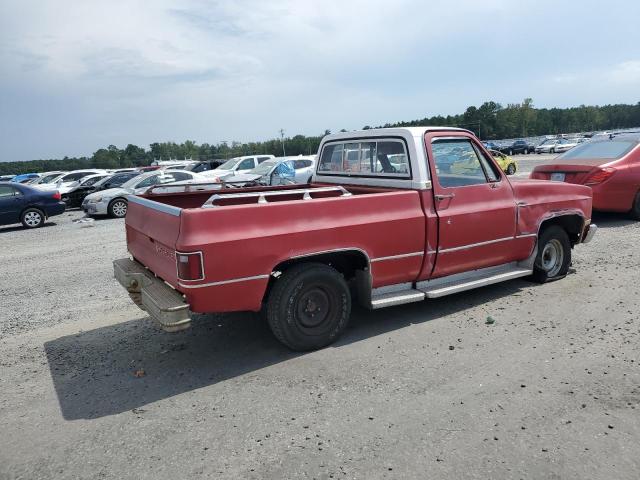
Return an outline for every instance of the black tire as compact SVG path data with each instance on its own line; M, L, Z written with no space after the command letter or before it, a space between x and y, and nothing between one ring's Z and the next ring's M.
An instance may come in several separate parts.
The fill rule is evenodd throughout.
M514 164L512 163L510 163L507 168L506 173L508 175L512 175L516 173L516 168Z
M290 349L297 351L308 351L322 348L334 342L343 332L349 321L351 310L351 296L347 283L341 274L327 265L316 263L305 263L291 267L280 276L271 290L267 299L266 314L269 325L276 338Z
M562 228L556 225L551 225L543 230L539 237L538 244L538 250L534 265L534 269L532 277L535 282L544 283L564 278L567 274L571 261L571 244L567 232Z
M37 208L28 208L21 213L20 220L23 226L28 229L38 228L43 226L45 222L46 217L43 211Z
M111 217L116 218L124 218L126 215L128 205L127 201L123 198L116 198L110 202L108 208L108 212Z
M555 149L553 148L551 148L549 152L551 154L555 154Z
M640 192L638 192L635 197L634 202L632 208L630 212L631 218L635 219L636 220L640 220Z

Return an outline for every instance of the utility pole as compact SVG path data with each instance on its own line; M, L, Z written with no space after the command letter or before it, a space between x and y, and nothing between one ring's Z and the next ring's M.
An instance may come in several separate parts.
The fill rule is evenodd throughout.
M284 133L285 133L283 129L280 129L279 131L281 138L282 147L283 153L283 157L286 157L285 147L284 140Z

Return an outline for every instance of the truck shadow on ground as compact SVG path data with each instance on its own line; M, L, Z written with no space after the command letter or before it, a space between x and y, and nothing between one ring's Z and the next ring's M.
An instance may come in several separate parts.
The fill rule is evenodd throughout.
M600 212L593 212L592 217L592 222L596 224L600 228L607 228L620 227L630 225L638 222L638 221L631 219L628 213Z
M45 343L44 347L53 381L63 416L66 420L95 419L136 409L157 401L217 383L304 355L290 351L275 340L266 323L252 313L196 318L191 329L179 333L171 334L159 331L151 321L145 317L59 338ZM409 326L439 319L445 321L443 317L517 292L532 284L521 279L497 286L491 286L445 298L374 311L355 308L350 326L341 339L330 348L338 348Z

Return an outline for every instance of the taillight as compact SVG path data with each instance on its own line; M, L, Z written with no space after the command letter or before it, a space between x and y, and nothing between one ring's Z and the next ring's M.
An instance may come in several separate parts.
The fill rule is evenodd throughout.
M178 279L183 280L191 281L204 279L203 262L202 252L184 253L176 252L176 258Z
M59 201L60 199L61 201L61 195L59 191L55 191L55 192L52 197L54 199Z
M586 185L594 185L602 183L608 179L614 174L616 170L610 167L606 167L598 170L594 173L589 176L584 183Z

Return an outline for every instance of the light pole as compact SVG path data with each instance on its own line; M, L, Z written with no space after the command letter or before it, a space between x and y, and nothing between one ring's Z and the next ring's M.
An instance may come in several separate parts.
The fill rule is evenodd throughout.
M283 129L280 129L279 131L281 138L282 147L283 153L283 157L286 157L285 147L284 140L284 133L285 133Z

